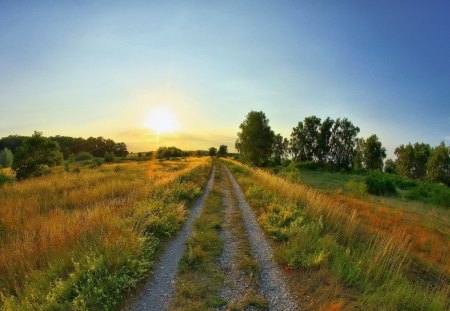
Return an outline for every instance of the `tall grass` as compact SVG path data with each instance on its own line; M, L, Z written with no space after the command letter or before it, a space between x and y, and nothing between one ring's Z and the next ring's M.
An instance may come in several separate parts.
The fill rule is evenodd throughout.
M235 161L227 160L228 165L234 170L238 180L259 217L259 221L267 233L277 242L278 248L277 261L291 269L326 269L344 285L359 290L359 302L368 310L447 310L449 289L448 284L440 288L430 288L417 279L411 282L408 272L410 238L402 228L398 229L385 230L366 222L366 218L359 216L359 209L350 209L343 203L301 184L294 184L258 169L252 169ZM444 245L444 252L449 252Z
M186 202L198 195L207 178L211 164L209 159L195 159L185 163L134 163L107 165L94 169L84 168L79 172L66 173L62 171L52 175L3 186L0 190L0 310L111 310L120 302L125 292L136 285L149 271L156 251L164 238L176 232L188 212Z

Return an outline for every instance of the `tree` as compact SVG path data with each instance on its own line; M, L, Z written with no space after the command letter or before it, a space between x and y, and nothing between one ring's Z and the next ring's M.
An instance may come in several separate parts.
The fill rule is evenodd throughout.
M359 128L353 125L351 121L346 118L342 119L338 118L334 123L331 132L332 134L330 140L330 161L338 167L345 169L349 169L353 162L353 154L356 141L356 137L359 132Z
M449 147L447 147L443 141L440 145L432 149L427 165L428 172L427 177L428 180L434 182L440 182L450 186L450 152Z
M217 152L217 149L214 147L210 147L208 151L209 156L216 156Z
M397 170L395 162L391 159L387 159L385 162L384 166L384 170L386 173L395 174L396 174Z
M307 156L305 151L306 139L306 134L304 130L304 127L303 122L298 122L297 126L292 129L290 143L290 151L292 154L294 160L298 162L301 161L305 161L307 160Z
M9 149L5 147L0 153L0 168L4 168L9 167L12 165L13 159L13 155L10 149Z
M60 164L62 163L63 157L58 143L43 136L41 132L35 131L31 137L25 139L22 146L17 150L12 167L15 172L18 179L22 179L34 176L40 176L49 172L49 167Z
M272 149L274 138L274 133L269 125L269 121L263 112L252 111L246 115L246 119L240 124L240 131L238 134L238 139L236 143L239 144L239 151L242 155L244 160L248 161L258 166L263 165L265 161L269 158L272 153Z
M330 145L330 141L332 133L331 131L334 123L334 121L328 117L322 122L320 126L316 154L317 160L322 163L327 163L329 159Z
M366 143L365 139L363 138L357 138L355 144L355 146L353 158L353 167L357 169L360 169L364 167L364 151Z
M377 170L381 171L383 167L383 162L386 157L386 150L378 139L377 135L373 134L364 142L363 156L363 160L365 168L369 170Z
M288 141L285 137L284 139L281 134L276 134L278 135L275 135L273 144L272 149L272 156L273 156L276 163L277 164L281 164L281 160L285 158L287 154L288 150Z
M428 158L429 158L431 152L431 148L428 144L420 143L422 144L416 143L413 146L410 142L407 146L401 145L395 149L395 153L397 157L396 162L397 167L397 171L400 175L405 176L410 178L421 179L425 178L426 176Z
M306 157L306 161L318 161L319 155L320 153L319 148L320 133L321 119L315 116L305 117L303 124L304 124L304 135L305 141L304 150Z
M217 155L222 157L226 157L228 153L227 148L227 146L225 145L220 145L219 149L218 150Z

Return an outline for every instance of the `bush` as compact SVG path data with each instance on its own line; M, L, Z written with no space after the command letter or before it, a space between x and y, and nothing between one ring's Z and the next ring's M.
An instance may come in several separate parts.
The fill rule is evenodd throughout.
M7 182L9 182L12 180L9 177L0 172L0 186Z
M75 157L75 161L81 161L92 160L94 158L92 154L88 152L82 151L83 152L79 152Z
M368 193L376 195L394 195L397 193L396 188L394 184L387 176L380 174L372 174L368 176L367 175L365 182L366 182L367 190Z
M8 148L4 148L4 150L0 152L0 168L2 167L6 168L11 166L13 161L13 156L12 152Z
M115 160L115 156L113 152L105 152L104 158L105 162L109 163L114 161Z
M16 179L24 179L30 177L41 176L50 172L49 166L58 165L62 163L63 157L58 143L45 137L39 132L35 132L31 137L25 139L22 146L18 150L12 167L16 174Z

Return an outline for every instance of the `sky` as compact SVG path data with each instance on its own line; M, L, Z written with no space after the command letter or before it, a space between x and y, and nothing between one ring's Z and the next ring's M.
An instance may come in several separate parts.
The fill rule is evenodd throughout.
M226 143L232 151L240 124L250 110L264 111L274 131L288 137L293 127L307 116L314 115L323 118L347 117L361 129L361 138L376 133L391 157L396 146L410 142L425 142L435 146L443 141L450 145L450 1L438 1L170 1L0 1L0 137L12 134L30 135L34 130L42 131L45 135L102 136L125 142L131 151L153 150L159 146L175 145L185 149L204 149ZM161 132L151 124L160 110L170 117L171 127Z

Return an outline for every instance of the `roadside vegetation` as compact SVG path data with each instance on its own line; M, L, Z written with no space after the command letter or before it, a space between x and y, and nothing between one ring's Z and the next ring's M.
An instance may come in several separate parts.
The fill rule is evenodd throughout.
M186 250L181 260L179 267L178 276L175 284L176 288L176 293L172 304L169 310L183 310L190 311L213 310L227 303L220 296L220 292L223 282L223 271L217 268L217 263L218 259L222 252L223 245L223 241L220 236L220 232L223 224L223 216L224 211L220 194L217 190L212 190L209 194L202 211L200 215L195 222L192 237L186 242Z
M378 226L374 224L370 208L364 209L340 201L300 184L292 183L259 169L253 169L238 162L227 160L255 211L261 224L268 236L272 238L277 255L277 261L293 274L291 286L310 296L310 300L305 302L310 308L327 310L332 307L343 309L356 305L368 310L448 310L449 287L447 271L449 266L447 249L440 247L448 242L448 236L435 235L439 242L431 246L430 255L441 253L437 258L427 258L443 268L439 277L430 279L414 274L412 262L412 257L420 254L415 247L420 241L421 235L408 236L410 232L390 226ZM390 209L384 210L379 209L373 214L385 212L386 219L380 218L380 224L396 214L389 214ZM316 284L309 283L302 277L312 271L311 276L320 274L321 278L308 278ZM421 234L434 234L434 232L411 226L410 230L415 230ZM391 224L399 224L399 219L391 219ZM334 284L331 289L323 284Z
M191 158L187 161L141 162L106 164L99 166L77 166L68 171L57 165L53 174L13 183L4 183L0 190L0 310L112 310L122 301L124 296L149 274L156 254L167 238L177 232L189 211L189 202L199 195L211 169L211 160L207 158Z

